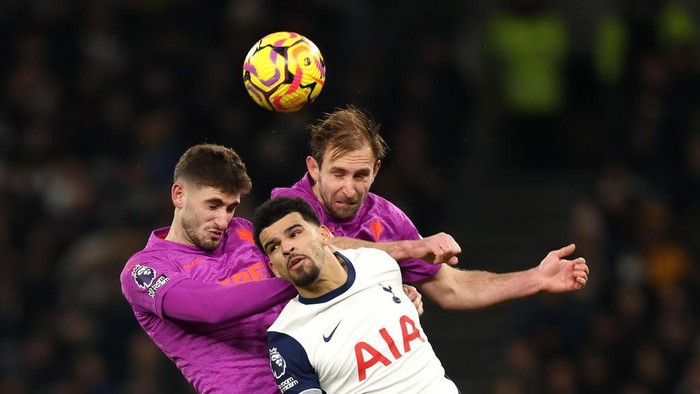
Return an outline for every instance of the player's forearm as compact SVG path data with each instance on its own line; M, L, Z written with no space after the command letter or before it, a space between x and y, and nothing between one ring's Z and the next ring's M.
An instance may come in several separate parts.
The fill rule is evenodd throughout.
M536 269L510 273L498 274L481 271L472 271L467 283L475 297L471 297L475 300L474 308L480 308L487 307L507 301L529 296L538 292L541 288L537 274Z
M213 324L231 320L241 319L264 311L276 305L289 300L297 294L293 287L286 281L277 278L268 280L250 282L229 286L215 284L203 283L190 279L181 281L170 289L163 297L163 315L169 318L186 321Z
M420 290L426 296L440 305L443 309L452 310L470 310L488 307L507 301L524 297L534 294L542 289L536 269L502 274L474 270L464 271L444 266L432 280L427 281L420 286Z
M362 247L368 247L383 250L396 260L402 260L411 256L408 250L408 243L405 241L379 242L372 242L353 238L343 237L334 237L332 240L332 244L336 247L342 249L354 249Z

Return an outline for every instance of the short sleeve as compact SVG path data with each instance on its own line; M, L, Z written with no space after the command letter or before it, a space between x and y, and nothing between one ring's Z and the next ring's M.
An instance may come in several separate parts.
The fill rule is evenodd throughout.
M269 330L268 335L268 341L270 364L271 371L281 393L286 394L295 394L299 393L310 394L317 394L326 393L321 389L319 379L315 371L308 358L306 351L298 341L286 334Z

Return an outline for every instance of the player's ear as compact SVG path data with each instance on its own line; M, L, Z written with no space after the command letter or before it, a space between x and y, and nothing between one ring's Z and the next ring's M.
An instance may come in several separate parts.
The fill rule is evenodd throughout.
M320 235L324 245L331 245L331 238L333 238L333 236L330 230L327 226L323 225L320 225L319 228Z
M320 168L319 164L316 159L315 159L311 156L307 156L306 161L306 163L307 169L310 175L315 182L318 182Z
M377 160L374 167L373 176L376 177L381 167L381 160Z
M184 197L185 191L183 185L179 183L174 183L171 188L171 198L174 206L179 209L182 209L184 205Z
M279 273L274 267L271 261L267 263L271 271L275 276L275 277L280 278L280 274Z

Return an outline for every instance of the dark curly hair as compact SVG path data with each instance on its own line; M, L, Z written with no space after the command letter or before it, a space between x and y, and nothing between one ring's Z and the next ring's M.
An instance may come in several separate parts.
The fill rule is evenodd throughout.
M252 221L254 228L254 236L256 244L264 253L265 251L260 242L259 236L263 230L287 215L291 213L296 212L300 214L304 220L317 226L320 226L320 219L312 207L304 200L300 198L284 197L277 197L268 200L257 208L254 213Z

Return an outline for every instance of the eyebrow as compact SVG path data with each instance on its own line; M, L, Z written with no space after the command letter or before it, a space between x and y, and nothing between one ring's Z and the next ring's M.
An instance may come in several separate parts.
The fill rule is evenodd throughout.
M303 228L302 224L296 223L295 223L283 231L284 234L288 234L292 232L295 229L299 227ZM270 246L271 245L280 242L276 239L278 238L273 238L266 242L263 246L263 250L266 251L269 245Z
M371 169L366 167L359 169L356 171L349 171L347 168L338 166L332 166L328 171L333 173L336 172L351 173L351 172L355 173L368 174L370 173Z
M203 201L206 203L213 203L221 205L223 205L223 200L220 200L222 199L215 197L210 198Z
M229 206L233 205L237 206L240 205L240 200L237 200L230 204L225 204L223 200L217 197L213 197L203 201L206 203L211 203L219 205L225 205Z

